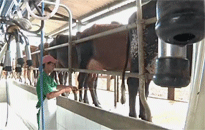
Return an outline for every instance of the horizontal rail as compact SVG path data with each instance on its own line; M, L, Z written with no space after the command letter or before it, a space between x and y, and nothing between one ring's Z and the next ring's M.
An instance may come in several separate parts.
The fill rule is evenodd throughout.
M104 74L116 76L122 76L122 72L118 71L113 71L99 70L95 70L79 69L73 68L72 70L75 72L80 72L89 73ZM141 76L137 73L131 73L128 71L126 71L125 74L126 77L132 77L139 78L143 78L142 74ZM69 71L69 69L67 68L56 68L53 70L58 71ZM146 80L148 77L148 79L152 79L153 75L154 74L150 74L146 73L145 76ZM30 68L34 70L40 70L37 68Z

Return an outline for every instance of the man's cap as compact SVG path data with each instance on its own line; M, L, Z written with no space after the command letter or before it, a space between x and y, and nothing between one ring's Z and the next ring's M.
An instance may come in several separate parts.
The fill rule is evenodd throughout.
M43 64L46 63L50 62L55 63L58 61L50 55L45 55L43 58Z

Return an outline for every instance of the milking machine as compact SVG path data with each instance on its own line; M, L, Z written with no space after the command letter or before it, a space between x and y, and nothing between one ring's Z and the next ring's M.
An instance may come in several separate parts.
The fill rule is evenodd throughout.
M174 87L176 88L185 87L189 84L190 80L190 61L186 57L186 50L187 52L186 46L198 42L204 38L204 0L197 0L199 1L191 0L187 0L169 1L157 0L157 7L156 11L157 17L157 21L155 27L156 32L159 39L158 46L158 58L156 61L155 76L154 74L153 79L154 83L160 86L165 87Z
M2 64L5 72L6 70L6 87L7 107L7 116L5 126L6 128L8 121L9 109L8 111L9 105L9 99L8 95L9 81L8 77L12 72L12 64L11 51L14 51L12 47L11 49L11 43L15 38L16 46L16 62L17 62L15 70L17 73L21 73L22 71L23 63L24 65L23 52L22 46L25 42L25 52L27 60L26 62L29 68L32 64L32 63L30 47L28 39L21 31L22 30L32 33L37 33L41 31L44 25L44 21L41 21L41 25L39 29L32 31L30 31L30 30L32 26L28 19L27 18L23 18L21 13L19 10L19 6L17 12L17 13L12 15L12 12L10 16L11 17L0 17L1 26L3 26L7 28L5 32L5 30L1 28L2 31L4 31L5 41L0 53L0 61L2 62L1 66Z
M8 120L8 106L9 102L8 93L8 85L9 87L8 79L8 75L13 72L12 71L11 48L11 42L14 38L16 42L16 54L17 62L15 70L17 73L21 73L22 71L23 63L24 65L23 53L21 45L22 44L25 42L26 42L25 51L27 59L27 65L30 66L32 65L31 55L30 50L30 46L27 39L26 38L16 25L12 25L7 28L7 33L5 35L5 40L6 42L4 46L2 49L2 51L6 50L5 58L4 63L4 71L6 71L6 86L7 104L7 118L5 126L7 126ZM4 49L6 47L5 45L7 45L7 47L8 48ZM3 52L1 52L1 55L3 55ZM23 36L24 38L26 40L23 40Z

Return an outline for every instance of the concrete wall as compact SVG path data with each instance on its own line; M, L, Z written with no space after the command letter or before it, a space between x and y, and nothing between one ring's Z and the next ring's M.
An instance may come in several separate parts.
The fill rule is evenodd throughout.
M6 94L6 89L5 80L0 80L0 84L1 82L0 87L0 104L2 102L6 102L7 101Z
M37 129L36 115L37 111L36 107L37 100L36 91L34 87L21 84L21 87L18 87L19 84L10 80L9 83L9 99L10 105L17 114L21 116L21 117L29 128L30 129ZM58 130L66 130L85 129L87 130L92 129L96 129L100 130L102 129L104 130L109 129L101 125L76 114L59 106L57 108L57 120Z

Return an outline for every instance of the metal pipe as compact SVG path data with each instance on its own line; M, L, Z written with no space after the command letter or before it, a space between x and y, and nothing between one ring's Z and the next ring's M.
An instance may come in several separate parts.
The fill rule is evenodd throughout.
M169 57L186 58L186 53L187 47L185 46L180 46L166 43L161 41L161 39L158 39L158 57Z
M204 79L203 80L204 74L204 70L203 72L205 57L205 53L203 53L205 49L205 44L202 42L199 43L199 45L195 45L194 43L193 56L195 58L197 58L195 63L193 65L192 70L191 91L188 110L187 115L185 126L185 129L196 129L195 126L194 122L195 122L197 116L196 116L198 104L199 97L201 93L200 92L200 88L205 86L201 83ZM194 59L193 63L195 61Z
M138 53L139 69L139 75L143 75L142 76L139 80L139 94L141 102L145 109L146 117L148 121L152 121L151 112L148 105L146 101L145 92L145 76L144 78L145 71L144 58L144 54L143 37L143 30L142 25L143 23L141 22L137 22L137 27L138 43ZM136 11L137 15L136 13L137 17L137 20L140 21L142 20L142 11L141 0L136 0L137 12Z
M154 83L159 86L164 87L178 88L185 87L189 84L190 80L190 78L189 59L186 58L187 48L187 46L180 46L172 44L167 43L162 40L159 37L158 40L158 57L156 61L155 70L155 74L153 78Z
M41 123L39 122L38 126L41 130L40 126L41 127L40 123L41 124L42 123L42 130L45 130L45 122L44 118L45 120L44 115L45 117L44 112L44 105L43 101L44 103L43 96L44 98L43 93L43 89L44 91L43 86L43 52L44 36L44 26L41 31L41 37L40 52L40 64L39 68L40 72L40 90L41 94L40 92L41 97L40 95L41 105L40 109L41 115L40 113L41 117L39 119L41 118L41 121L42 119ZM41 7L42 13L43 16L44 14L44 4L43 2L41 3L42 9Z
M114 76L114 105L116 109L117 103L117 83L116 81L117 79L116 80L117 76Z
M116 76L121 76L122 74L122 72L118 71L111 71L97 70L93 70L81 69L77 69L73 68L73 71L76 72L92 73L100 74L104 74ZM137 73L131 73L128 71L126 72L125 73L125 77L131 77L140 78L143 76L141 76ZM153 75L154 74L145 73L145 76L144 77L148 79L152 79ZM56 68L53 70L58 71L68 71L68 69L66 68ZM30 68L33 70L40 70L37 68Z
M6 0L3 0L2 3L1 7L0 8L0 12L2 15L2 11L5 6L4 7L5 3Z
M69 23L68 21L69 25L68 23L69 29L69 36L68 34L69 43L65 46L69 46L68 47L69 52L68 50L68 55L69 61L68 59L69 71L69 85L72 86L72 62L71 64L72 60L72 56L71 58L72 52L72 41L71 43L72 39L72 14L70 9L66 6L62 4L59 4L60 7L62 7L68 12L69 16ZM55 3L46 1L44 1L44 3L48 3L49 4L55 5ZM45 50L47 50L46 48Z

